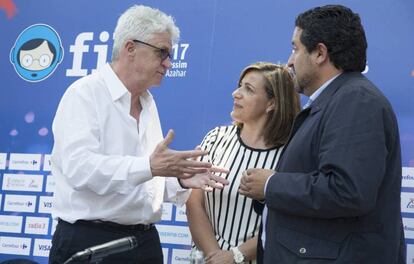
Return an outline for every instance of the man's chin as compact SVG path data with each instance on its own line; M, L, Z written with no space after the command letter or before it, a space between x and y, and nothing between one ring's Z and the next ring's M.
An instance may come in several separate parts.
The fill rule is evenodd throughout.
M158 81L153 83L152 86L153 87L160 87L161 84L163 79L161 79Z

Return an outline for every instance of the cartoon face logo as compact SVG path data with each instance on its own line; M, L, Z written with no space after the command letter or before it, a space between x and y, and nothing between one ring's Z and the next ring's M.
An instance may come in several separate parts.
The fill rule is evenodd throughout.
M10 53L10 60L19 76L23 79L30 82L39 82L49 77L55 70L58 64L60 64L63 58L63 50L60 38L56 31L48 25L44 24L35 24L25 29L18 37Z

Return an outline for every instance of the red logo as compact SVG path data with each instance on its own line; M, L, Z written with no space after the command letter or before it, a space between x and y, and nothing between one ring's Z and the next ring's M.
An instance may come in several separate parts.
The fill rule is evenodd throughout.
M10 19L14 17L17 11L16 5L14 4L13 0L0 0L0 11L1 9L5 10L7 18Z

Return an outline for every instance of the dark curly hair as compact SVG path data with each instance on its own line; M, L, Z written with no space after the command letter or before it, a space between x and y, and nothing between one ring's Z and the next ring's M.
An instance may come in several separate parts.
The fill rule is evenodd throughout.
M348 8L340 5L325 5L327 6L317 7L304 12L297 17L294 25L302 30L301 41L306 48L308 52L313 52L318 43L323 43L327 48L330 59L336 68L345 71L357 71L361 72L365 69L366 63L366 55L367 43L364 30L359 15Z

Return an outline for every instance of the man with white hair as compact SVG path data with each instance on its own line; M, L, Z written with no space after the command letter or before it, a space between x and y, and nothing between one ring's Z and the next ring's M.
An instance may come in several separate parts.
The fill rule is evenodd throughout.
M189 196L188 188L201 188L207 190L221 187L228 182L211 172L226 172L222 169L211 167L210 163L200 162L193 159L207 153L201 150L185 151L177 151L167 148L174 136L171 129L164 140L154 99L147 89L159 85L171 63L171 47L179 40L179 29L175 26L173 18L156 9L135 5L124 12L119 19L114 34L114 45L112 55L112 63L106 65L97 72L76 81L68 88L61 100L53 123L54 145L52 153L52 173L56 180L56 184L53 217L59 221L53 237L49 263L63 263L75 253L92 246L128 236L135 236L138 246L134 250L109 256L101 263L164 263L158 233L153 224L161 219L161 208L163 200L183 204Z

